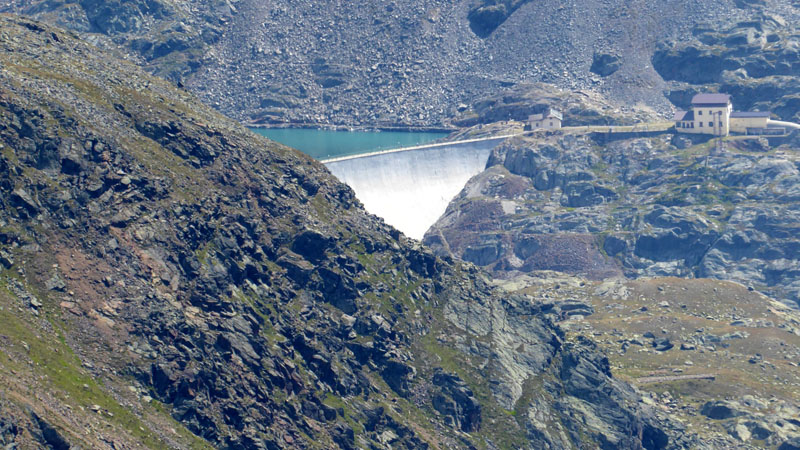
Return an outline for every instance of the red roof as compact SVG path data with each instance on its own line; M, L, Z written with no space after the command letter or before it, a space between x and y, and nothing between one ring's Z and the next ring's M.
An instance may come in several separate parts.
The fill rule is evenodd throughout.
M696 105L700 104L705 105L727 105L731 103L731 96L727 94L704 93L695 95L692 100L692 105Z

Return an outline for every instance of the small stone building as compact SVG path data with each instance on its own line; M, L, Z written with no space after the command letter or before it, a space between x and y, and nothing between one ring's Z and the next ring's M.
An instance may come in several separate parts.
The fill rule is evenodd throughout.
M560 129L562 126L563 115L559 110L552 108L548 108L544 113L538 114L530 115L528 119L528 128L532 130L543 129L547 130L552 129Z

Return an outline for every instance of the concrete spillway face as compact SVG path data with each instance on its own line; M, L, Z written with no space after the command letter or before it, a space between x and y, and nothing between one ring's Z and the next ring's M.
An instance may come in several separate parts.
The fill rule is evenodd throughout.
M426 231L444 212L448 204L463 188L468 180L484 170L491 151L502 139L492 139L482 141L374 154L324 163L331 172L355 191L356 195L368 211L383 218L386 222L412 238L421 239Z

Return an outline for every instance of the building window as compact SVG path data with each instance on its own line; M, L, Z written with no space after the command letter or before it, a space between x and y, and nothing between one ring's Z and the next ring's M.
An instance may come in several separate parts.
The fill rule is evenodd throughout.
M698 122L698 127L701 127L699 128L703 127L703 123L702 122Z
M723 126L723 122L720 121L719 123L719 127L722 128Z
M713 122L709 122L709 127L713 127Z
M702 115L702 110L698 110L698 115Z

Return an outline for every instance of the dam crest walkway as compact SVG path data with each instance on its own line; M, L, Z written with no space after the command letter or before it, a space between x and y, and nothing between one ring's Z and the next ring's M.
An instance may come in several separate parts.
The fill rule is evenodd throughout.
M400 152L423 150L447 147L483 142L495 141L499 142L509 138L521 135L525 133L509 134L479 138L455 141L441 142L416 146L406 147L376 151L372 152L326 159L319 161L325 164L332 163L361 158L364 158Z

